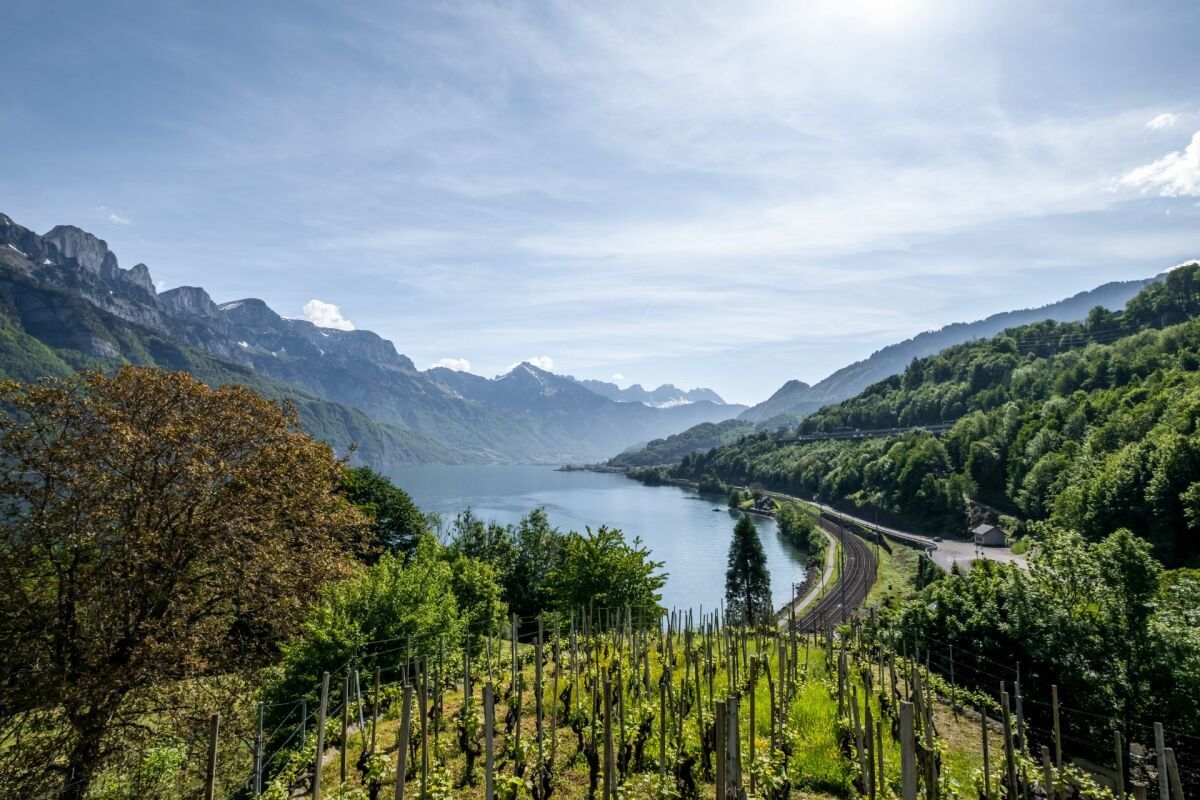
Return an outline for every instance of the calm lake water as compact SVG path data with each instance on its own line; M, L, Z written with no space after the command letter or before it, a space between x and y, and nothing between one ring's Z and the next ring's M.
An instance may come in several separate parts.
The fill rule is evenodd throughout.
M483 519L512 524L536 507L545 508L553 525L564 531L605 526L620 528L628 540L638 535L668 573L662 601L668 607L712 610L723 597L727 552L736 518L723 508L725 501L701 496L678 487L648 487L621 475L589 472L561 472L550 466L515 465L493 466L433 466L402 467L389 473L394 482L409 492L422 510L439 512L448 520L468 506ZM775 608L780 607L790 596L792 583L801 581L805 573L803 555L781 539L773 519L755 516L755 522L768 558Z

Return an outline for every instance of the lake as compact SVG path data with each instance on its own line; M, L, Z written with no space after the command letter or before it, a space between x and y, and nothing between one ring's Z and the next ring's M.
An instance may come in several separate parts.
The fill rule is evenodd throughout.
M408 492L423 511L439 512L447 521L468 506L483 519L513 524L535 507L544 507L553 526L565 531L605 525L622 529L628 541L638 535L669 575L662 593L665 607L712 610L723 597L727 552L736 518L724 508L724 498L705 498L679 487L648 487L618 474L579 471L563 472L552 466L521 465L467 466L421 465L390 470L389 477ZM804 555L783 540L773 519L754 516L768 560L774 605L777 609L790 598L792 583L804 580Z

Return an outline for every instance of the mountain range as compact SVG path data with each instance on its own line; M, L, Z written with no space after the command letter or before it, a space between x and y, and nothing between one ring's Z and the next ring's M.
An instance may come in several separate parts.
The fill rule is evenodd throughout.
M1164 277L1109 283L1044 307L1000 313L972 323L956 323L886 347L814 384L790 380L768 399L752 407L728 404L712 389L681 389L667 383L654 389L558 375L526 362L493 379L439 367L422 371L387 340L370 331L330 329L275 313L262 299L246 298L217 304L203 288L188 285L157 293L149 268L141 262L126 270L103 240L73 225L58 225L40 236L0 213L0 376L27 380L123 363L150 364L188 371L213 384L237 382L295 404L307 429L344 453L353 442L361 459L382 467L403 463L572 463L600 461L621 452L620 463L644 464L725 443L748 431L790 424L823 406L844 400L904 369L913 360L961 343L992 336L1007 328L1049 319L1065 322L1081 320L1097 305L1117 310L1146 285Z
M649 391L638 384L634 384L624 389L614 383L586 379L579 382L591 391L613 400L621 402L638 402L651 407L665 408L699 402L709 402L717 404L725 404L724 400L715 391L705 388L682 390L671 384L663 384Z
M185 286L158 293L144 263L125 270L104 241L79 228L62 224L39 236L0 213L0 376L26 379L124 363L150 364L189 371L212 383L238 382L296 403L305 427L343 452L354 442L362 459L378 465L419 462L520 462L555 463L599 460L624 447L674 433L701 422L725 420L746 408L725 404L711 391L684 402L625 402L591 390L585 383L523 363L495 379L442 369L421 371L389 342L371 331L330 329L279 315L261 300L250 298L217 304L202 287Z
M884 347L867 358L843 367L814 385L797 380L789 380L766 400L745 410L735 419L714 424L704 423L682 432L648 443L645 447L628 450L610 459L610 465L625 467L654 466L676 462L686 454L725 445L748 433L760 430L788 426L826 406L852 398L870 386L900 373L915 359L933 355L955 345L991 337L1006 329L1048 320L1075 322L1085 319L1093 308L1100 306L1112 311L1119 310L1146 286L1164 280L1165 272L1151 278L1106 283L1096 288L1041 307L998 313L977 321L954 323L937 330L924 332L904 341Z

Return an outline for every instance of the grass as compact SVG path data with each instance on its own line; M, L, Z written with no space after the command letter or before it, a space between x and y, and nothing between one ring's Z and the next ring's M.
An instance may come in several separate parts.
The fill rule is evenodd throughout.
M916 580L920 555L916 549L896 544L891 544L892 552L880 547L877 552L878 558L877 579L865 601L865 607L891 608L912 597L916 592Z

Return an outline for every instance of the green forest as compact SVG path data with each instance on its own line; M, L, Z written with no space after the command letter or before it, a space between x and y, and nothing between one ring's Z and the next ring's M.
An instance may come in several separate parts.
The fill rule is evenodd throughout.
M937 534L964 535L974 507L989 506L1019 521L1013 534L1037 533L1030 523L1046 520L1096 541L1122 527L1151 543L1154 557L1168 566L1196 565L1200 552L1200 326L1200 264L1175 268L1165 281L1148 286L1118 314L1098 308L1080 323L1046 322L1007 330L1001 336L952 347L934 356L913 361L903 373L874 385L853 399L827 407L805 419L796 431L802 434L953 422L953 427L941 437L919 429L891 438L791 443L761 432L709 451L685 456L670 474L695 480L708 472L729 483L761 482L767 487L832 502L846 501L894 514L915 529Z

